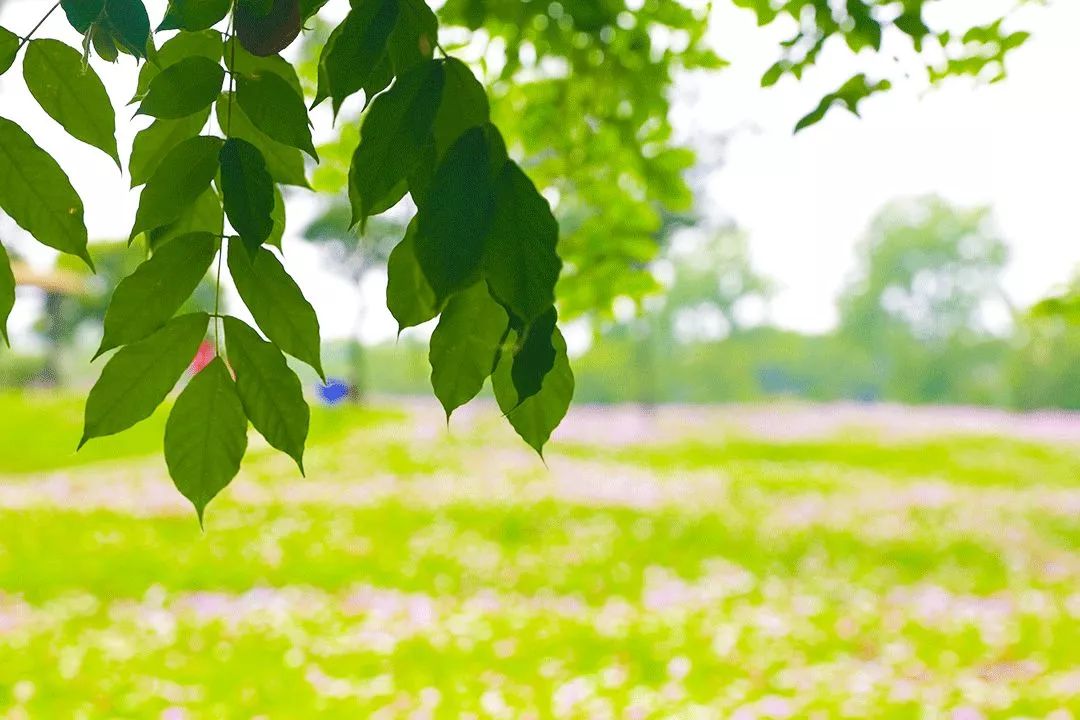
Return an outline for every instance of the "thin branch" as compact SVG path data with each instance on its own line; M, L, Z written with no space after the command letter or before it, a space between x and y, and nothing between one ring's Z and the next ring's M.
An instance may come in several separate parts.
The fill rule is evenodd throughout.
M27 35L22 38L16 52L22 49L55 11L59 8L61 3L58 1L52 6L31 30Z

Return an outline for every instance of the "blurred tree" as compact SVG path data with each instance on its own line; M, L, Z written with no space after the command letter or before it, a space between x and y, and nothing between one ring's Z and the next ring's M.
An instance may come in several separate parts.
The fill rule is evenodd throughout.
M857 274L840 298L840 335L868 354L877 370L883 395L915 402L948 401L951 390L961 386L963 376L978 382L977 361L995 336L988 322L995 308L1009 310L1001 284L1001 274L1008 257L1007 247L996 231L988 208L959 209L934 196L894 202L879 213L859 247Z
M1041 303L1020 317L1009 366L1009 375L1013 406L1025 410L1048 407L1075 410L1080 409L1080 385L1076 381L1076 369L1080 364L1080 277L1076 277L1068 286L1063 293Z
M646 406L671 398L671 387L679 384L667 375L679 372L673 368L673 358L689 352L689 346L703 344L713 347L719 342L742 332L750 323L746 312L752 304L757 306L757 315L763 320L772 290L771 283L753 268L745 236L734 228L704 229L696 227L693 217L668 215L664 221L668 230L659 244L665 248L663 255L653 266L652 274L665 280L663 294L647 298L643 303L645 312L636 317L626 313L621 320L606 324L593 352L610 356L620 354L609 345L625 345L626 368L619 374L633 384L632 398Z
M694 339L713 340L740 333L749 326L762 321L773 292L773 283L756 271L752 265L746 235L732 227L719 230L698 230L679 234L664 255L672 272L663 303L656 316L669 342Z

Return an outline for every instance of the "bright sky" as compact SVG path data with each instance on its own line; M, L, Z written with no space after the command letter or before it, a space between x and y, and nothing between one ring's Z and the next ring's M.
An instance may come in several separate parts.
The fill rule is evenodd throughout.
M754 17L723 2L712 26L716 45L734 64L728 70L692 84L691 91L681 93L677 118L685 126L738 131L729 145L725 166L709 182L708 205L719 215L731 217L748 232L755 265L782 285L772 311L777 323L802 330L827 330L835 320L835 298L854 266L854 245L878 208L896 196L936 193L958 203L991 205L1014 256L1005 281L1014 301L1028 305L1071 276L1080 260L1080 86L1071 77L1077 49L1075 30L1080 27L1080 3L1059 1L1048 8L1033 8L1015 18L1014 27L1031 29L1035 37L1013 55L1007 80L989 87L958 80L928 92L924 82L899 82L891 92L864 103L861 119L835 109L822 124L793 137L792 127L822 96L855 72L847 49L825 54L818 69L801 84L789 79L767 92L759 88L759 76L776 58L776 49L755 25ZM962 19L978 12L992 13L1004 4L995 0L970 0L940 4L960 10ZM898 75L889 61L881 66Z
M1060 2L1019 15L1015 24L1032 30L1035 38L1014 55L1008 80L990 87L957 81L930 92L920 81L900 82L891 93L866 102L861 120L836 110L820 125L794 137L791 130L798 118L854 71L847 51L830 52L802 85L788 79L772 90L760 90L759 76L776 58L775 39L757 29L752 15L721 3L713 25L713 42L734 65L722 73L682 81L676 92L676 122L688 138L705 131L733 133L722 168L709 181L705 206L717 217L731 217L748 232L755 264L781 286L771 316L782 326L812 331L828 329L835 320L835 297L853 268L854 246L873 214L892 197L935 192L961 204L991 204L1014 253L1006 284L1015 302L1030 303L1069 277L1080 262L1076 211L1080 186L1080 87L1068 75L1076 56L1075 28L1080 27L1080 3ZM126 237L138 199L104 154L68 139L27 95L17 66L0 79L0 113L27 126L38 142L57 156L87 204L87 221L92 238ZM351 334L360 293L327 272L317 252L293 242L287 249L290 263L319 313L327 339ZM16 32L25 32L39 18L42 2L11 0L0 11L0 23ZM378 279L363 293L378 309L367 313L363 334L369 339L391 336L394 328L380 302ZM109 87L134 87L131 62L102 72ZM965 0L948 4L965 12L992 12L999 0ZM311 207L290 207L290 234L301 230ZM28 242L17 243L35 262L47 264L51 255ZM128 123L120 112L121 149L145 120ZM897 66L887 58L875 66L862 56L860 69L878 67L896 76ZM68 37L61 17L47 25L43 35ZM10 224L0 224L6 242L11 242ZM29 319L25 308L12 320Z

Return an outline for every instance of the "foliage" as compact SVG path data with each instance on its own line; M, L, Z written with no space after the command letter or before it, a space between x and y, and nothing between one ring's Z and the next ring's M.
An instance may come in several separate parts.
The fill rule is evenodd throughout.
M151 373L129 379L130 395L100 386L91 396L118 399L119 406L88 404L86 437L123 428L150 413L178 381L204 316L224 363L219 301L176 319L178 297L205 268L207 235L212 235L220 274L225 264L273 353L293 355L321 373L318 321L276 252L286 224L283 185L307 187L304 154L332 165L316 185L348 188L354 226L409 197L416 210L405 236L390 256L388 303L403 328L440 316L460 294L489 300L468 305L486 321L497 303L507 320L496 342L468 343L474 375L451 392L435 389L451 411L490 378L510 423L538 452L568 408L574 383L556 318L606 309L621 295L639 297L656 286L648 270L663 212L687 209L692 198L681 176L694 156L672 144L667 97L675 72L723 65L705 43L708 9L678 2L612 3L449 0L437 16L424 0L353 0L341 23L328 27L336 8L318 0L171 1L155 26L142 0L60 0L41 20L62 13L82 39L82 53L68 43L25 36L0 29L0 73L24 50L23 79L43 110L71 135L117 160L115 113L91 60L114 62L123 54L141 62L132 105L152 122L137 134L127 170L134 186L143 186L130 241L143 237L151 265L116 290L103 352L121 346L102 370L102 384L119 384L122 366ZM81 201L59 164L16 124L0 117L0 208L40 242L91 263ZM778 11L770 4L752 3L764 22L783 12L804 23L789 52L810 39L817 48L835 34L849 39L889 24L912 38L917 51L926 36L947 40L923 26L920 0L905 0L899 17L890 15L894 2L847 3L847 18L823 1L791 0ZM171 468L199 467L216 480L198 496L200 505L233 477L239 445L212 447L221 438L174 431L165 438ZM309 111L327 100L335 118L362 92L359 143L353 130L325 149L314 148ZM191 384L198 401L179 404L191 424L235 383L216 362ZM961 43L1000 50L988 63L997 63L1024 38L1001 34L1001 23L974 29ZM192 263L151 314L138 313L165 265ZM316 31L307 59L292 62L281 57L308 26ZM867 82L848 86L834 97L854 108L861 96L886 85ZM455 311L439 338L464 342L464 324ZM483 84L469 65L444 50L442 36L461 41L450 47L483 70ZM9 312L10 280L0 274L3 322ZM970 72L974 61L955 58L944 74ZM274 436L255 410L241 403L258 430ZM812 59L804 58L780 71L798 74ZM169 246L193 242L201 246L187 254ZM167 336L184 323L183 342ZM296 437L286 443L297 458Z
M200 511L237 474L248 420L273 444L301 460L307 428L305 403L282 353L297 357L321 373L319 328L315 313L276 255L264 247L280 241L280 183L304 184L300 151L316 159L307 107L294 66L276 54L289 46L318 7L290 0L171 4L159 30L181 30L157 50L142 0L65 0L61 4L73 28L85 36L83 53L56 40L28 40L23 67L25 81L38 102L68 133L117 159L114 113L102 82L88 62L91 51L110 62L121 52L144 58L134 103L155 122L138 135L130 169L134 185L144 184L130 240L147 236L151 257L113 293L100 354L114 350L88 400L83 441L119 432L148 417L178 382L212 323L216 339L226 320L226 345L180 394L165 432L165 454L174 480ZM358 1L321 49L315 105L331 98L335 115L347 98L363 89L371 106L349 178L356 225L409 192L417 206L410 261L420 272L414 276L433 289L426 312L435 317L461 292L479 293L503 315L493 343L468 359L481 369L474 392L457 396L466 403L500 364L512 368L510 420L539 451L571 401L565 391L545 391L545 378L565 351L554 325L554 290L561 265L556 254L557 226L547 202L508 155L490 116L485 91L466 66L445 54L437 58L437 19L419 0ZM57 164L16 124L0 119L1 207L40 241L90 261L80 200ZM214 310L173 317L217 256L224 258L241 297L270 343L263 343L252 329ZM443 328L443 337L468 331L457 320ZM209 115L218 119L217 134L202 130ZM228 21L230 35L213 28ZM5 34L5 58L12 40Z

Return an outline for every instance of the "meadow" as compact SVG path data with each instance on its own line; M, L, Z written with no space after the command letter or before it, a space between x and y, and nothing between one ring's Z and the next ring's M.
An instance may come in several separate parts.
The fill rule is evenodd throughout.
M5 395L0 407L0 718L308 718L601 719L916 718L921 719L1080 718L1080 445L1063 442L1074 426L1023 433L1006 417L926 424L920 411L895 411L864 420L859 410L781 407L747 413L672 407L650 416L631 409L576 409L543 461L522 446L490 407L461 415L449 430L430 405L384 403L370 409L316 410L306 478L256 440L239 480L209 507L205 533L167 478L159 455L162 417L75 455L81 405L73 398Z

